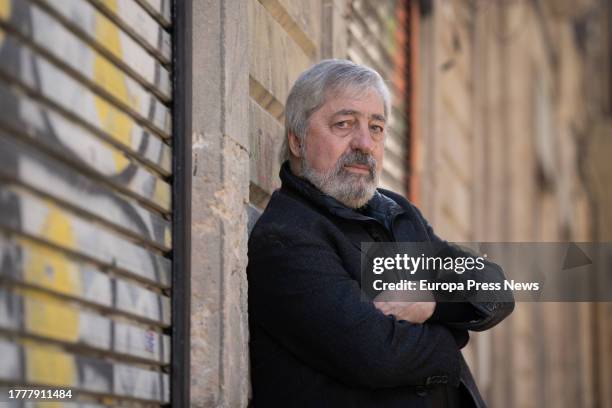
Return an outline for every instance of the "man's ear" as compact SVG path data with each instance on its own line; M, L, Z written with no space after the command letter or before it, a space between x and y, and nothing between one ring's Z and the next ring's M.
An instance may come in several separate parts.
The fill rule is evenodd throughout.
M288 132L288 142L290 151L294 157L300 158L301 156L301 142L299 138L292 132L290 132L292 131Z

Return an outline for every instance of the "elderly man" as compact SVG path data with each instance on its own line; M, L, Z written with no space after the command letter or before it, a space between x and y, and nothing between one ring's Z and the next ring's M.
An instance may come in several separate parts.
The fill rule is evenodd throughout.
M297 406L320 407L480 407L484 404L460 351L468 339L467 330L485 330L498 323L512 311L513 302L497 304L414 302L394 302L362 299L360 272L360 242L383 241L441 242L416 208L400 195L377 187L382 168L385 136L390 112L390 94L379 74L372 69L344 60L325 60L305 71L294 84L286 103L286 137L280 174L282 187L273 194L267 207L255 226L250 237L248 274L251 365L254 407Z

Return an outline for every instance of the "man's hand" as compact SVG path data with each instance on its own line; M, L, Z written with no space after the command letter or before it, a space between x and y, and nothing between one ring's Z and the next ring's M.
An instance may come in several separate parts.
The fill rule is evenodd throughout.
M391 301L374 301L375 307L380 310L386 315L394 315L399 320L405 320L414 323L423 323L432 316L436 306L436 302L413 302Z
M423 323L432 316L436 306L432 293L427 291L420 291L411 293L388 291L383 291L373 299L375 307L380 310L386 315L394 315L399 320L405 320L410 322L419 324Z

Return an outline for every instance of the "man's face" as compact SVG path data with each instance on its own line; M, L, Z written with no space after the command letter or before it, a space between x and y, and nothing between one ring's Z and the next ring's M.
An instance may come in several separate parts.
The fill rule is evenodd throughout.
M321 190L349 207L356 208L365 205L374 194L382 167L383 161L386 120L384 113L384 103L377 91L371 90L363 92L353 92L349 90L328 96L323 106L311 115L305 146L301 147L302 175Z

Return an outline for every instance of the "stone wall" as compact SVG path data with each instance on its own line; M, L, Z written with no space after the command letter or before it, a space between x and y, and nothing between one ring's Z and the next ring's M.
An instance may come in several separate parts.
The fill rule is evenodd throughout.
M191 349L191 407L229 406L247 406L249 391L247 285L245 272L247 261L247 222L246 209L249 199L249 176L248 105L247 8L243 2L219 0L193 1L193 67L192 242Z

